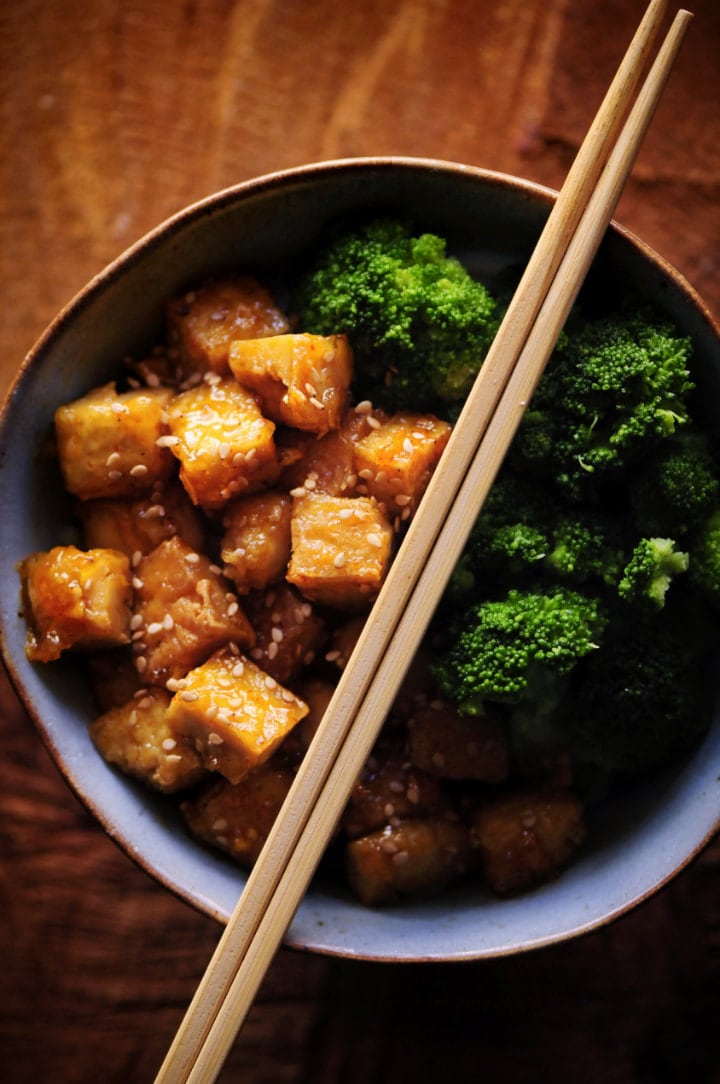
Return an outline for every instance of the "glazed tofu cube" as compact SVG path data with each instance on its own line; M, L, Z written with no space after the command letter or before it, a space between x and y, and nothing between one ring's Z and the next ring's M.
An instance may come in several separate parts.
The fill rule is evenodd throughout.
M162 792L170 793L187 788L199 782L206 773L196 749L179 742L171 733L166 716L171 697L164 689L145 689L124 705L109 710L90 724L89 732L95 746L106 761L116 766L123 772Z
M85 542L88 547L114 548L131 555L138 553L147 554L164 540L178 535L194 549L203 550L205 542L205 529L200 515L179 483L175 481L145 497L105 499L79 502L77 510L82 523Z
M460 716L453 706L441 700L435 700L416 709L408 721L409 749L410 759L417 768L444 779L455 780L474 780L489 783L499 783L507 778L509 767L509 753L506 729L499 718L490 712L478 717Z
M355 444L371 431L367 413L352 409L345 412L339 429L330 431L321 438L293 429L283 430L279 439L281 448L287 453L291 453L288 464L283 470L279 484L289 491L299 491L297 495L302 496L309 492L329 494L335 496L357 496L356 489L358 479L355 470Z
M32 661L47 662L55 660L68 648L95 649L129 643L132 594L130 564L126 555L114 550L98 549L83 551L70 544L30 555L21 562L20 571L28 628L26 651Z
M322 494L296 500L291 523L292 537L292 552L287 577L310 601L350 611L366 609L376 597L384 580L391 559L392 529L375 501L369 498L341 498Z
M295 729L283 748L283 753L287 750L297 753L300 759L308 749L335 691L335 687L333 683L322 678L313 677L302 681L298 685L297 690L298 694L308 707L308 713Z
M325 635L325 622L309 601L305 599L287 582L281 581L262 592L254 592L244 599L247 616L255 631L256 643L250 653L254 662L281 683L293 682L314 660L324 641Z
M116 648L102 649L88 653L85 662L90 686L98 710L103 713L113 708L122 706L134 697L136 693L144 687L139 677L132 652L128 646Z
M346 406L352 374L352 353L347 339L344 335L322 336L302 333L276 336L254 340L238 340L231 345L229 355L230 369L240 383L258 393L265 414L277 422L305 431L321 435L339 427Z
M168 709L168 720L175 736L189 740L198 751L206 767L223 775L236 784L252 770L269 759L286 736L307 713L307 706L296 696L251 661L225 647L185 676Z
M222 779L218 780L196 799L183 803L182 810L190 831L200 839L226 852L246 867L251 867L257 858L293 781L293 774L288 768L273 761L259 766L236 785Z
M397 517L399 522L409 519L417 506L450 435L451 429L449 424L431 415L406 413L394 415L376 427L355 446L355 465L358 477L370 495L384 507L391 518Z
M410 818L416 818L438 811L444 803L443 791L437 780L419 771L410 763L402 750L380 748L374 751L352 791L342 819L342 827L348 838L356 838L371 833L385 825Z
M253 589L261 589L283 577L290 557L292 500L288 495L277 491L266 491L233 501L227 508L223 518L224 533L221 542L221 554L227 576L233 580L239 593L244 594Z
M274 424L262 415L256 397L231 378L216 377L176 395L168 407L170 435L168 442L180 463L180 478L193 503L209 510L220 508L232 498L256 490L279 474L279 468L274 439Z
M375 832L349 842L346 848L346 867L349 883L362 902L369 907L392 903L404 897L423 897L436 894L469 870L473 863L468 830L460 821L441 816L433 819L429 818L405 821L396 826L389 825Z
M134 570L135 610L132 621L134 647L138 670L145 684L164 684L170 679L177 679L206 659L213 651L231 642L244 649L254 645L255 635L229 583L205 555L198 553L177 536L164 542L137 562Z
M92 391L82 398L58 408L55 415L55 425L60 465L66 487L70 493L84 500L102 497L130 497L147 492L168 479L174 469L173 457L162 443L162 438L166 432L165 411L172 394L169 389L141 389L117 393L115 384L111 383Z
M288 320L276 305L270 293L252 277L229 277L210 282L171 301L167 308L168 339L171 349L176 350L184 369L228 373L228 353L230 345L234 340L281 334L289 330Z
M585 836L583 804L569 791L529 791L502 795L484 802L475 812L472 829L473 841L479 850L486 878L494 891L501 896L523 891L558 872L578 849Z

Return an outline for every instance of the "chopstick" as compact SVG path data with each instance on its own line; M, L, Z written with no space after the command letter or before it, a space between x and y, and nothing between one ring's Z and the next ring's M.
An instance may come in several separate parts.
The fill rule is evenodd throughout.
M608 225L664 87L691 16L679 11L633 108L627 111L665 10L664 0L655 0L650 5L574 163L453 433L285 802L155 1081L207 1084L216 1077L273 956L310 881L354 783L371 750L387 712L486 497Z

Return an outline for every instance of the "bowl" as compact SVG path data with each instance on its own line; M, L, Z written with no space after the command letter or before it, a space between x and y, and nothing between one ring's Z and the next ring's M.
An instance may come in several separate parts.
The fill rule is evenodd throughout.
M111 836L144 870L196 908L224 923L232 911L246 878L239 866L190 839L173 804L145 790L106 765L90 742L86 725L95 714L82 674L70 664L42 668L25 658L25 624L19 613L18 562L28 553L63 542L69 512L55 468L42 453L57 406L112 378L122 357L147 351L161 334L165 299L212 274L232 270L252 271L281 294L322 229L336 217L370 210L410 216L418 225L448 237L449 248L482 277L499 283L525 264L555 198L553 191L520 179L452 163L395 157L333 161L276 173L224 190L180 212L139 241L92 281L62 311L29 354L5 402L0 423L0 509L4 533L0 556L0 621L4 660L13 684L68 783ZM557 878L516 899L495 900L479 887L459 886L432 900L378 909L365 909L342 888L316 877L285 937L289 946L337 956L389 961L468 960L503 955L563 941L617 918L664 885L701 850L720 826L720 701L705 740L693 755L671 771L609 803L581 856ZM698 382L716 418L720 409L720 331L700 299L678 273L638 239L614 223L605 238L590 277L590 289L633 290L662 308L695 343Z

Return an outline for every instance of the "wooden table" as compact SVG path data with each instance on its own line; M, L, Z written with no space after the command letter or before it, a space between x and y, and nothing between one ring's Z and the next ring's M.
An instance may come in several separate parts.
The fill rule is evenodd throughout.
M10 0L0 15L0 256L4 296L0 311L0 383L7 388L26 350L54 314L89 277L162 218L213 190L267 171L329 157L392 153L448 158L515 173L557 187L644 5L640 0L195 0L154 4L147 0ZM473 1081L568 1084L720 1082L720 846L716 842L651 902L604 930L552 949L489 963L391 966L334 960L281 950L221 1079L248 1084ZM139 1082L151 1080L217 941L218 927L155 884L106 838L64 784L5 680L0 684L0 830L2 841L0 893L0 1079L9 1082ZM696 0L696 21L617 216L681 269L717 313L720 309L717 255L720 236L720 9L714 0Z

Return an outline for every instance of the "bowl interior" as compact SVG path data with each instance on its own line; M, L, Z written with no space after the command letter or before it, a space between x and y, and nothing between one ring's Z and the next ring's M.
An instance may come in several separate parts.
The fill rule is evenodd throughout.
M104 764L89 740L86 725L95 714L81 669L67 664L39 668L28 663L24 654L25 627L19 611L17 562L28 553L69 540L69 510L55 465L44 453L56 406L115 376L122 356L147 351L161 335L164 301L171 295L219 271L236 270L256 274L282 296L324 226L337 217L370 210L408 216L421 227L441 233L472 271L492 284L510 282L527 259L554 198L546 189L503 176L451 164L402 159L332 162L259 179L217 195L181 213L132 248L86 288L55 321L31 353L6 402L0 426L0 508L4 533L0 556L0 620L5 661L13 682L68 782L127 853L166 886L203 911L225 922L246 879L238 866L189 839L172 803L140 788ZM618 915L662 885L700 849L720 824L720 708L716 708L713 725L701 749L673 772L611 803L594 829L586 853L557 880L513 901L497 901L478 889L458 888L433 901L377 910L366 910L340 888L317 877L288 931L288 944L320 952L385 960L472 959L523 950L574 936ZM591 277L593 290L635 291L661 305L694 342L703 401L720 412L720 340L717 328L692 289L651 251L619 227L610 229Z

